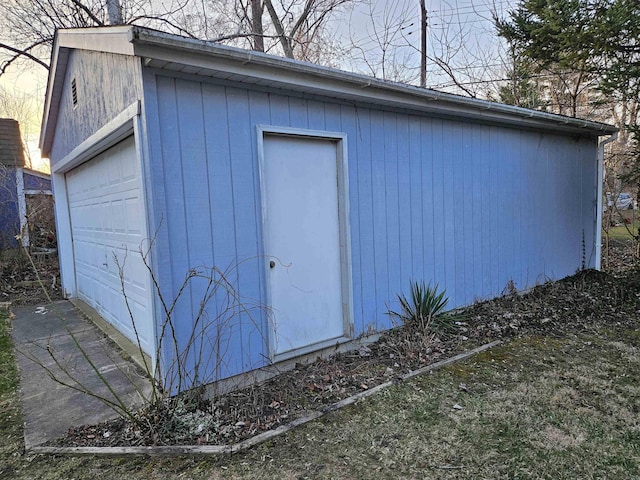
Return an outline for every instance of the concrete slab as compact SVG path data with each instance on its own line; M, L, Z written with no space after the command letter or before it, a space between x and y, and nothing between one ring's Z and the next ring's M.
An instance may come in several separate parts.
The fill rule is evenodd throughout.
M149 394L149 386L136 365L123 357L118 347L68 301L59 301L48 305L14 307L13 335L16 351L16 357L21 379L21 394L25 427L25 448L30 448L65 435L69 428L97 423L118 417L116 413L103 402L91 396L59 383L62 382L80 389L86 389L109 401L123 403L128 406L139 404L141 397Z

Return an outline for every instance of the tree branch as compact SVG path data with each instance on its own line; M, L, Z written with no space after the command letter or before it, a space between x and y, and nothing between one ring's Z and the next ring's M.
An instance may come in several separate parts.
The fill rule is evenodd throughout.
M244 38L255 37L258 35L255 33L236 33L218 37L209 41L216 43L239 38ZM277 35L263 35L260 35L261 38L265 38L276 39L280 37Z
M71 0L75 5L83 11L95 22L97 26L105 26L104 22L103 22L86 6L79 1L81 0Z
M132 19L127 23L132 24L136 24L134 23L140 20L149 20L161 22L166 24L175 29L181 34L190 37L188 38L196 39L197 37L190 32L169 20L165 18L158 17L149 15L141 15Z
M307 19L310 13L314 3L314 0L307 0L303 11L295 24L291 30L291 37L294 37L299 29Z
M275 10L271 1L272 0L264 0L264 3L268 11L272 21L277 33L284 52L285 56L289 58L294 58L293 52L292 48L291 43L285 33L282 23Z
M0 48L2 48L11 51L17 54L5 64L0 70L0 75L4 74L6 69L12 62L12 61L21 56L24 56L44 67L45 69L49 70L50 66L38 58L28 52L31 49L40 44L45 43L45 41L41 41L23 50L18 49L9 45L0 42Z

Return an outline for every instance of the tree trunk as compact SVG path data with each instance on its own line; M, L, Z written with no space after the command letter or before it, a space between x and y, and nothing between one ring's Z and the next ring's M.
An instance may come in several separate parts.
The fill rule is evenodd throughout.
M263 8L260 0L251 0L251 24L253 36L253 48L257 51L264 52L264 38L263 36L264 32L262 20Z
M284 28L271 1L272 0L264 0L264 3L268 11L282 47L284 53L286 57L290 58L294 58L292 45L290 40L285 33Z

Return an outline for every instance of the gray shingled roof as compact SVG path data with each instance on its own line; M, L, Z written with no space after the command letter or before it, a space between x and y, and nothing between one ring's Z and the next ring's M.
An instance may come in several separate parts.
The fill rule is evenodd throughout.
M25 163L25 159L20 132L19 124L16 120L3 118L0 118L0 164L3 165L13 167L15 166L24 167Z

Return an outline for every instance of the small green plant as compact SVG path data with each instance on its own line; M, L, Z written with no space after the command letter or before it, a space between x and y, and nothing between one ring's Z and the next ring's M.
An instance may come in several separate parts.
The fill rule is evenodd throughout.
M400 319L403 325L408 328L416 330L421 333L428 334L430 330L437 329L437 317L442 315L448 302L448 297L445 296L445 291L439 291L439 285L425 284L424 280L422 281L410 281L411 294L409 299L405 294L397 294L401 309L399 312L388 310L388 315Z

